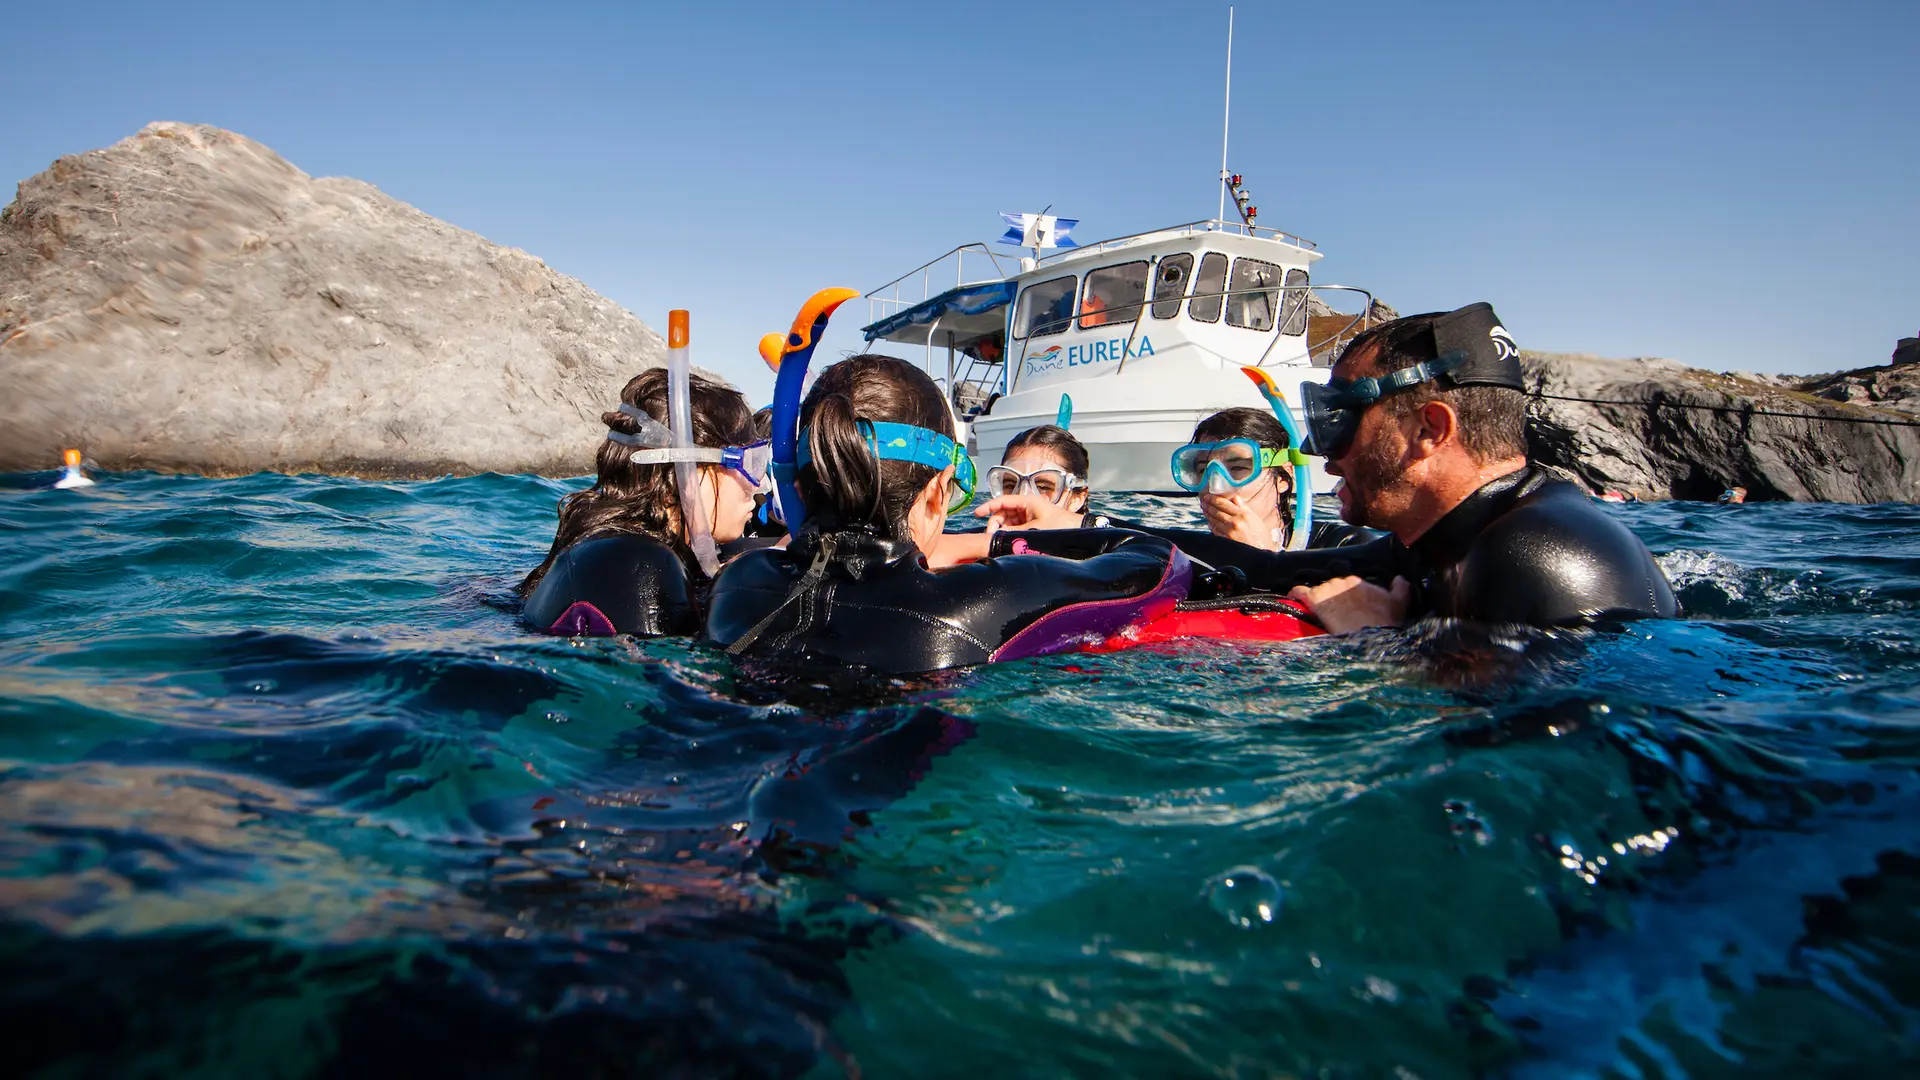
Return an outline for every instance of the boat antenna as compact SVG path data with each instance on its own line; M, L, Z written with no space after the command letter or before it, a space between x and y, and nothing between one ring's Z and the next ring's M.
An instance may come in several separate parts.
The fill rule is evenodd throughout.
M1234 11L1233 6L1229 5L1229 31L1227 45L1225 100L1223 113L1222 157L1221 161L1219 203L1216 220L1224 222L1224 207L1228 182L1230 175L1227 165L1231 91L1231 63Z

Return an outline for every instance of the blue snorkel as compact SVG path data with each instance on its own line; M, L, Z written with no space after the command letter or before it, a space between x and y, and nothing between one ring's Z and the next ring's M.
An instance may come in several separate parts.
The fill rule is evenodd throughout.
M1260 368L1242 367L1243 371L1258 387L1287 435L1290 443L1285 453L1293 466L1295 483L1292 540L1287 546L1290 550L1304 548L1309 544L1312 519L1312 487L1310 458L1302 451L1303 436L1282 393L1270 374Z
M797 535L806 513L797 491L799 417L805 376L813 353L833 311L841 304L860 295L856 290L832 287L815 293L800 308L784 341L779 344L778 359L769 354L776 335L768 335L761 345L762 357L778 371L771 415L771 472L774 478L777 498L789 535Z
M1073 405L1072 400L1068 394L1062 392L1056 415L1055 425L1063 430L1069 430L1073 413Z

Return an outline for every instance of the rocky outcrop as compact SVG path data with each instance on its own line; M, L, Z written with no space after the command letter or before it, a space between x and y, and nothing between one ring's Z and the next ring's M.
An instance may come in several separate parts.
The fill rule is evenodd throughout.
M72 445L106 468L152 468L227 474L266 470L327 472L399 477L488 470L573 475L590 469L601 413L632 374L662 361L664 342L633 315L522 251L495 246L351 179L310 177L262 145L218 128L160 122L111 147L57 160L49 170L24 182L0 222L0 470L45 469Z
M1644 498L1712 499L1733 485L1748 488L1750 501L1778 499L1850 502L1920 502L1920 428L1909 408L1920 365L1904 364L1804 379L1712 373L1663 359L1605 360L1589 356L1527 354L1525 358L1530 404L1529 444L1532 457L1571 472L1594 491L1622 491Z

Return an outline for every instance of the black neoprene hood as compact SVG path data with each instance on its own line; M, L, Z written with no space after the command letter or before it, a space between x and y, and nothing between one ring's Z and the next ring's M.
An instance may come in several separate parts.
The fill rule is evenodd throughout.
M1467 358L1440 377L1446 384L1454 386L1483 385L1523 389L1519 350L1512 337L1502 325L1490 304L1482 302L1432 316L1432 328L1437 356L1444 357L1456 351L1465 351Z

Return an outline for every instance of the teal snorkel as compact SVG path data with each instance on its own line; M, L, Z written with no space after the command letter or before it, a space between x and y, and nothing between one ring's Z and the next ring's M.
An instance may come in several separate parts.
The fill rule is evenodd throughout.
M1055 426L1063 430L1070 430L1073 413L1073 405L1071 397L1067 394L1062 393L1056 415Z
M1287 549L1292 550L1304 549L1309 543L1312 520L1312 486L1310 458L1301 450L1303 438L1291 410L1277 384L1266 370L1243 366L1243 371L1259 388L1288 437L1290 444L1286 451L1287 457L1293 466L1295 484L1293 525Z
M832 288L816 292L800 308L783 343L779 345L778 359L771 355L774 334L762 340L761 355L777 372L769 435L772 454L771 466L779 507L790 535L797 535L806 513L797 491L799 416L806 372L814 351L833 311L842 303L860 296L854 289Z

